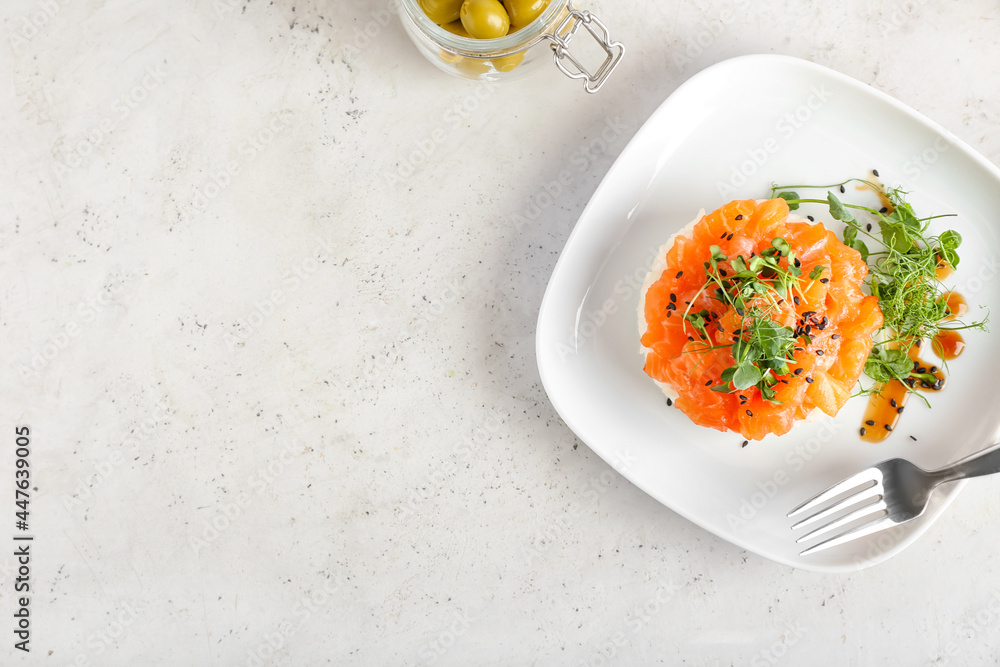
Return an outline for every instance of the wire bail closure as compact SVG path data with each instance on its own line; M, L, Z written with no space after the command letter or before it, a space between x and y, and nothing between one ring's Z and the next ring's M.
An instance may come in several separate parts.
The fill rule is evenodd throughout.
M585 90L589 93L596 93L618 65L624 53L625 47L621 42L613 42L605 25L589 11L575 9L569 3L569 12L552 34L545 36L552 42L553 58L558 68L568 77L585 81ZM606 53L607 57L597 71L592 74L569 50L569 44L582 24ZM571 69L564 61L568 61L575 69Z

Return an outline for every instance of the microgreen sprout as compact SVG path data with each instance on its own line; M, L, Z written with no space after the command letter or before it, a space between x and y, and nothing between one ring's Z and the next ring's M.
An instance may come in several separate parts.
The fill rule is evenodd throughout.
M699 352L729 347L735 363L721 373L720 382L712 387L713 391L725 393L745 391L756 386L764 399L774 402L779 378L790 373L789 366L796 363L794 352L798 338L794 329L774 321L784 301L799 293L799 278L802 272L787 241L778 236L763 251L748 258L741 255L728 258L719 246L710 246L710 259L704 263L707 279L691 303L705 292L742 318L738 330L733 333L732 343L715 345L709 335L708 328L716 316L706 309L693 312L691 304L682 315L686 326L690 326L704 345L692 350Z
M937 277L937 270L943 266L958 268L960 258L957 251L963 239L956 230L948 230L935 237L929 232L930 221L946 216L918 217L904 197L907 193L898 188L887 189L879 183L861 179L849 179L841 183L817 186L804 185L772 186L771 196L785 199L791 210L804 203L826 204L832 217L845 223L842 242L858 251L869 266L868 288L878 299L885 321L864 367L865 374L880 384L898 379L912 390L918 383L933 384L938 380L933 374L918 373L907 351L922 340L932 339L943 330L973 329L986 330L988 314L971 324L952 319L947 302L947 292ZM884 204L880 209L843 202L831 191L853 182L873 190ZM797 193L798 189L828 189L827 199L803 198ZM852 211L871 219L877 227L877 233L870 223L862 224ZM815 267L810 276L817 272L823 267Z

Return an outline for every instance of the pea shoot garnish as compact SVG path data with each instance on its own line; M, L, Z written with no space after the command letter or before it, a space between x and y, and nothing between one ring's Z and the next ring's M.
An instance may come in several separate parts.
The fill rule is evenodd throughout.
M935 341L942 332L970 329L985 330L989 315L968 324L956 318L947 305L949 293L938 278L938 271L944 267L957 268L962 237L956 230L947 230L935 236L929 230L932 220L952 215L919 217L904 197L907 193L898 188L887 189L879 183L863 179L849 179L840 183L816 186L804 185L772 186L772 197L784 198L792 211L804 203L825 204L829 209L831 217L846 224L842 236L844 244L857 250L870 267L866 286L877 298L885 321L864 366L864 373L880 384L898 379L912 391L915 387L940 388L940 379L915 363L909 351L925 340ZM842 202L832 190L838 188L842 194L849 183L857 183L875 192L883 205L880 209ZM827 189L826 199L800 197L799 189ZM855 210L872 222L863 223L854 215Z
M716 244L710 247L711 258L704 263L707 279L691 302L704 292L743 318L729 345L714 345L708 331L714 316L707 309L693 312L690 304L683 314L685 322L707 346L698 347L697 352L729 347L735 363L721 373L720 381L711 390L725 393L740 392L756 387L764 399L776 403L775 388L781 377L791 374L790 366L796 363L794 352L800 338L808 345L808 336L775 321L784 304L800 293L799 284L802 273L794 253L785 238L775 237L768 248L748 258L741 255L730 258ZM810 274L810 280L818 270L822 274L823 267L816 267Z

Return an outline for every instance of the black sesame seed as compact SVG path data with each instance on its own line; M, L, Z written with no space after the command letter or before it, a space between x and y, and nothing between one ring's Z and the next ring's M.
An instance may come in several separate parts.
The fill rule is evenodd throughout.
M794 375L800 375L803 371L803 369L802 368L798 368L794 370Z
M824 356L824 352L822 349L818 349L817 351L816 349L816 355L819 356Z
M674 278L676 278L678 279L682 277L683 273L683 271L678 271Z
M890 405L893 407L897 407L897 402L894 398L890 400Z
M860 435L863 436L866 434L866 429L862 427L860 430Z
M811 377L807 377L806 380L806 382L810 384L814 382L814 379Z
M727 242L733 240L735 234L731 233L726 237Z
M751 410L747 409L746 412L747 416L752 417L753 417L753 414Z
M694 340L694 338L690 336L687 337L688 340L693 342Z
M889 424L885 424L884 426L885 430L890 431L892 431L893 430L891 425Z
M887 207L883 207L878 211L883 214L887 212L888 210L888 208Z
M794 296L793 298L793 302L795 305L799 305L800 303L800 299L798 296Z
M842 184L840 187L840 191L841 193L845 193L846 191L844 186Z
M910 439L914 441L917 441L917 438L915 436L911 435L910 434Z
M866 225L866 231L871 232L872 228L871 222Z
M666 403L668 407L672 406L673 404L673 403L672 399L668 397L666 400Z
M720 237L720 239L725 239L727 235L726 231L725 233L724 231Z
M897 414L901 414L904 410L904 406L903 408L902 406L897 408Z
M815 311L807 311L802 314L802 318L807 319L813 315L817 314L816 313Z
M807 218L810 221L815 221L815 219L812 215L808 215Z
M741 220L745 217L741 214L738 214L735 219L737 220Z
M831 335L831 339L836 340L840 338L840 335L836 333Z
M879 173L877 169L873 169L872 172L875 177L879 177Z
M742 401L746 401L748 400L747 396L740 394L739 397Z
M735 310L739 316L743 316L744 315L744 311L742 308L738 308L738 306Z
M744 440L742 443L741 447L746 447L748 444L748 440Z
M672 303L676 303L677 299L676 295L675 293L671 293L669 298Z
M712 384L712 380L711 379L707 381L706 380L705 386L708 386Z
M674 303L668 303L666 307L666 310L670 311L672 310L676 310L676 304Z
M927 373L927 371L926 367L919 367L917 370L918 373L923 374Z
M666 315L669 319L672 315L672 312L669 310L668 309Z
M826 284L830 282L828 278L821 278L820 281L821 283Z
M873 420L868 420L864 423L867 424L868 426L872 426L875 425L875 421Z
M795 258L794 264L796 267L800 267L801 265L801 263L799 259L797 258Z
M726 271L723 269L719 269L719 272L722 277L726 277L728 275Z
M936 366L931 366L929 370L930 373L936 373L938 369Z

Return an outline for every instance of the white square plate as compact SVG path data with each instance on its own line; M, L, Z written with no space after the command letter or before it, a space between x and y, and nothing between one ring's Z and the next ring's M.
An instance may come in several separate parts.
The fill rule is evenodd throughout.
M833 183L877 169L887 186L902 185L919 216L956 212L959 217L937 221L963 234L959 270L949 279L974 307L981 304L1000 314L1000 283L996 282L1000 244L995 223L1000 206L1000 170L941 127L897 101L853 79L804 60L760 54L724 61L694 76L667 99L636 134L609 171L580 218L557 263L541 305L537 329L537 358L543 384L555 408L579 438L642 490L686 518L733 543L781 563L818 571L848 571L883 561L911 544L944 510L964 483L941 486L924 516L904 526L808 556L800 556L785 514L800 502L845 477L882 460L900 455L926 468L936 468L994 443L1000 423L995 406L995 374L1000 365L1000 346L980 332L966 332L967 351L952 363L948 387L932 397L932 409L914 399L892 437L880 444L863 443L857 436L866 400L853 398L834 420L798 425L791 433L741 447L742 436L695 426L683 413L666 406L664 396L642 370L636 312L640 286L659 246L703 209L711 211L731 199L768 197L770 183ZM839 233L841 228L823 207L800 209Z

